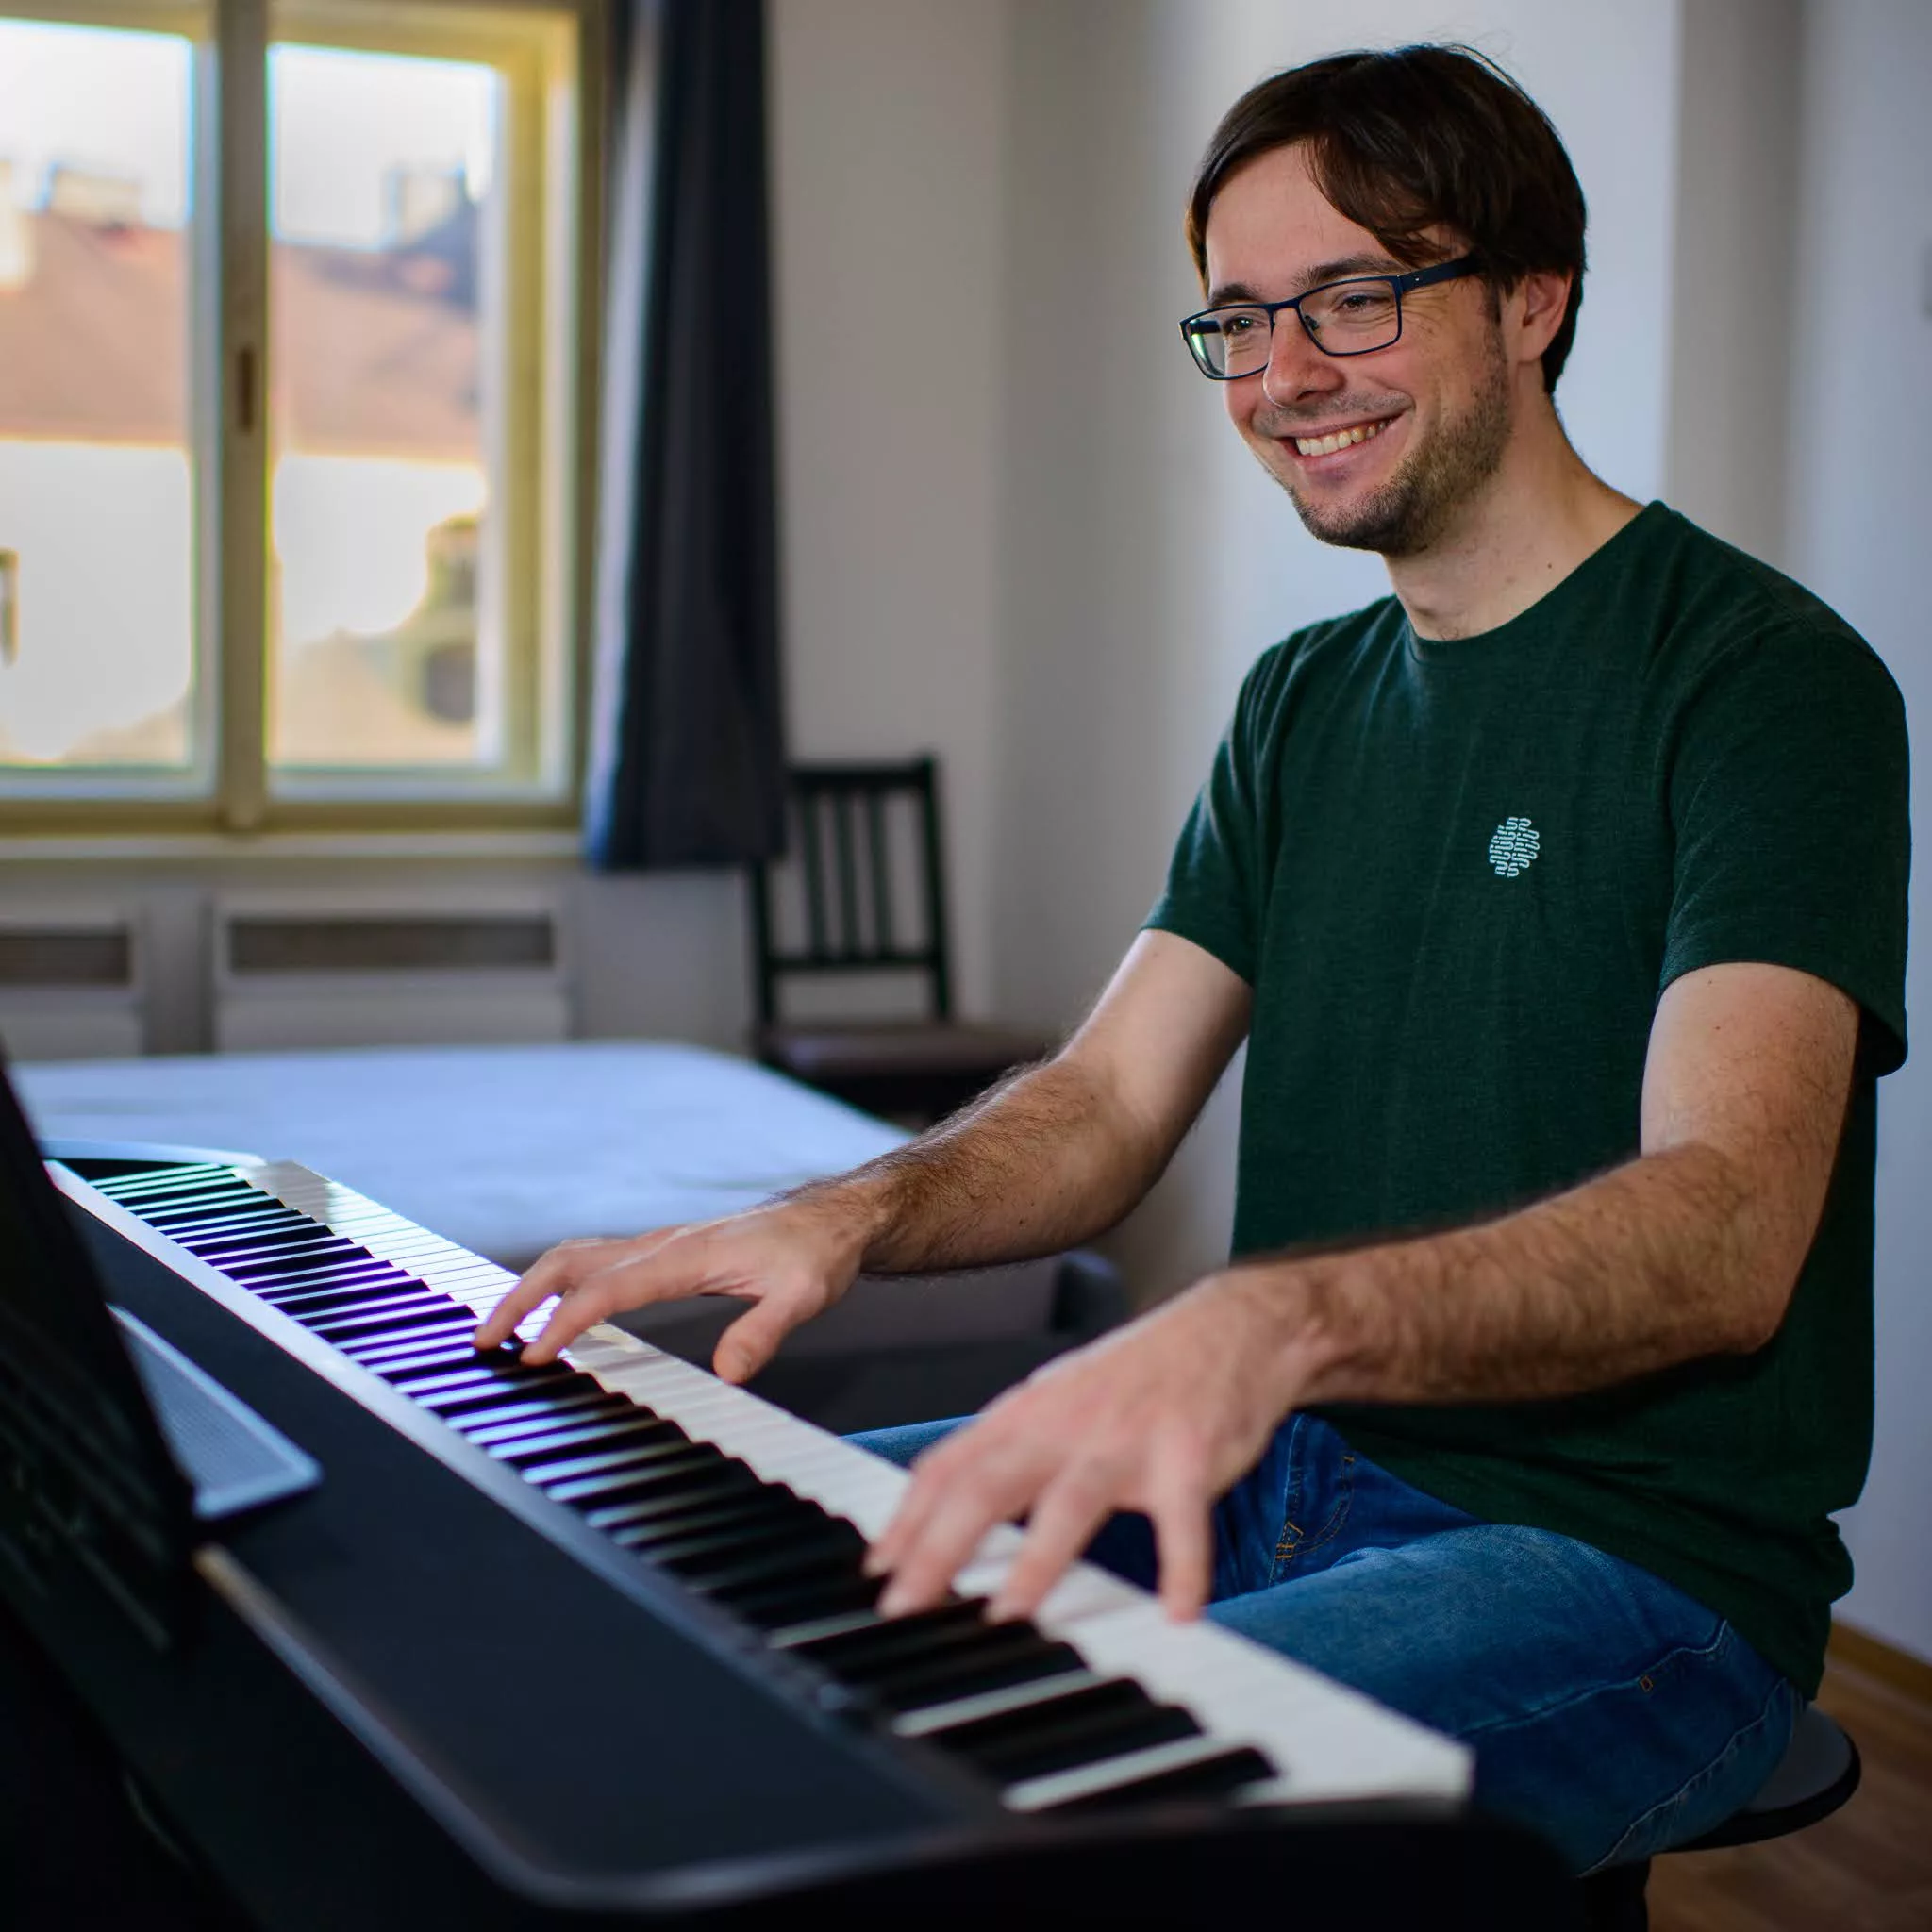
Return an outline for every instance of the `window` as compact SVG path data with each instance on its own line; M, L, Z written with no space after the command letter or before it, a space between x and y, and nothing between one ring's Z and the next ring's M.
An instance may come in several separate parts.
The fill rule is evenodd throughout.
M584 238L594 233L584 86L596 0L458 5L436 0L0 0L0 823L30 826L563 823L572 815L572 638L583 575Z

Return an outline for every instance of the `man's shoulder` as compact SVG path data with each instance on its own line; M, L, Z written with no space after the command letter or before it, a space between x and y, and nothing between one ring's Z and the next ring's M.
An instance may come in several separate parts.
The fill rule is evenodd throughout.
M1776 567L1716 536L1682 514L1659 504L1650 541L1659 584L1667 589L1673 612L1679 622L1707 632L1714 644L1766 642L1809 638L1850 647L1865 657L1874 656L1852 625L1820 596Z
M1407 619L1397 599L1391 593L1353 611L1317 621L1294 631L1263 652L1251 669L1244 687L1249 700L1265 702L1277 697L1295 680L1311 675L1341 675L1402 650L1407 634Z

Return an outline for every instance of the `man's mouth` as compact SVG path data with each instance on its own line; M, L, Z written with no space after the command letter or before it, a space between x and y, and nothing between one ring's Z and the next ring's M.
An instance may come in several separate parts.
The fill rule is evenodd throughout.
M1304 457L1314 457L1327 455L1372 439L1395 418L1391 417L1350 426L1320 436L1292 438L1293 445L1298 454Z

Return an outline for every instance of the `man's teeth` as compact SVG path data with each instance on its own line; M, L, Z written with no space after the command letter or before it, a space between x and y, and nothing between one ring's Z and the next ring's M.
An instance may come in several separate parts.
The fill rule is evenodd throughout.
M1304 456L1325 455L1353 444L1361 442L1377 434L1385 425L1378 423L1355 427L1319 438L1294 439L1296 450Z

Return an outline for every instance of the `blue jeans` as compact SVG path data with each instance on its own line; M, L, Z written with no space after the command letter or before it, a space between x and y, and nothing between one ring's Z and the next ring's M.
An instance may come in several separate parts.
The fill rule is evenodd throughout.
M1727 1623L1658 1577L1577 1541L1545 1530L1486 1522L1423 1493L1357 1454L1325 1423L1297 1414L1285 1421L1257 1465L1216 1507L1212 1619L1470 1745L1475 1754L1475 1800L1488 1810L1541 1831L1577 1873L1636 1860L1700 1835L1746 1804L1779 1762L1801 1705L1797 1692ZM1118 1514L1096 1535L1088 1558L1145 1588L1155 1581L1154 1540L1145 1517ZM903 1466L959 1423L946 1422L859 1434L855 1442Z

